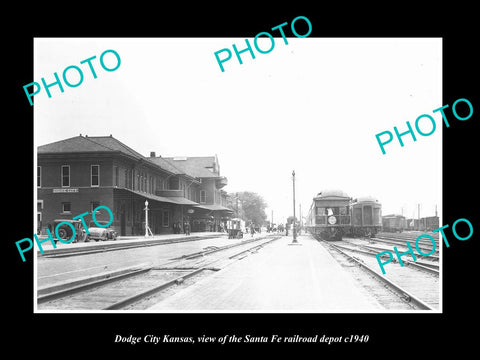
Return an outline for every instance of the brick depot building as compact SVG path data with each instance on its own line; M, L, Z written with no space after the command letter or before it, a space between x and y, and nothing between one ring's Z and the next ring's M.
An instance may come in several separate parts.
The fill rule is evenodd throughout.
M57 219L70 219L87 211L90 215L84 217L88 225L92 220L91 211L101 205L108 206L112 211L114 218L111 226L121 235L145 235L145 201L148 200L148 225L153 234L173 233L174 224L180 224L183 229L184 220L189 222L191 231L219 231L222 223L230 217L233 211L225 206L229 203L226 192L222 189L227 183L227 179L221 176L217 156L165 158L158 157L152 152L149 157L145 157L112 136L90 137L83 135L40 146L37 150L37 209L38 231L44 234L46 227ZM96 219L108 221L110 217L106 211L101 209L96 214Z

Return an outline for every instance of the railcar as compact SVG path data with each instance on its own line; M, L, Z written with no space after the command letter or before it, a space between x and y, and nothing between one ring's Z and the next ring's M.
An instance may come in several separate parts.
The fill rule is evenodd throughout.
M352 200L350 204L350 210L352 218L352 225L350 233L353 236L375 236L377 232L381 231L382 227L381 205L377 199L373 197L368 196L366 197L360 197Z
M229 239L234 238L243 238L243 234L246 232L245 221L241 219L237 218L234 218L227 221L227 231L229 236L228 237Z
M351 199L346 193L340 190L325 190L317 194L314 198L307 217L307 223L306 228L314 237L326 240L341 240L344 235L348 233L351 226L351 221L350 208L349 204Z
M407 228L406 219L404 216L400 215L391 214L391 215L382 216L382 219L383 231L390 232L401 232L405 230Z

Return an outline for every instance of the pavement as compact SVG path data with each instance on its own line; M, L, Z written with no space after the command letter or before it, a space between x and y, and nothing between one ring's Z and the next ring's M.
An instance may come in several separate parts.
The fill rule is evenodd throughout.
M153 312L379 312L384 308L363 288L354 279L329 253L319 242L307 235L297 237L300 245L291 245L292 238L285 236L260 250L199 281L148 309Z
M108 247L118 247L129 244L136 244L156 242L160 243L163 241L168 241L172 240L179 241L183 239L190 240L197 238L210 238L214 237L227 236L227 233L213 232L196 232L189 235L181 234L169 234L149 236L148 237L142 236L119 236L116 240L100 241L96 242L96 241L69 243L65 243L58 241L54 247L51 241L46 241L40 244L45 255L54 252L61 252L61 250L70 250L74 251L78 249L78 251L85 250L88 248L94 248L99 246ZM35 243L38 254L42 254L38 248L38 244ZM42 240L46 238L45 236L39 238Z
M240 239L228 239L227 233L205 232L193 233L189 236L182 234L172 234L158 235L146 238L142 236L137 237L121 238L115 241L84 242L67 244L58 242L55 250L49 241L44 248L44 256L38 256L35 260L36 269L35 274L37 288L40 292L51 287L60 288L64 286L70 286L70 283L90 281L95 278L100 278L120 273L132 268L141 268L168 261L173 258L198 252L210 246L224 246L243 241ZM267 235L263 234L255 234L254 238ZM88 255L80 256L66 256L84 254L88 251ZM249 235L242 240L250 239Z

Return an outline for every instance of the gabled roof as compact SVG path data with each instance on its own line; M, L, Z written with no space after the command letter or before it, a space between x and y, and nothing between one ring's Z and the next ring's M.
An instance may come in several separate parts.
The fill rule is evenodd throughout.
M79 135L75 137L70 138L37 147L37 152L40 154L55 153L74 153L97 152L113 152L117 153L119 152L128 155L137 159L145 159L142 155L129 147L110 135L111 136L102 136L92 137Z
M87 137L85 138L93 142L105 147L114 151L118 151L132 156L136 158L144 159L143 155L137 152L123 143L118 140L110 135L110 136Z
M102 145L88 140L89 139L80 135L75 137L70 138L47 144L46 145L38 146L37 151L39 154L52 153L64 153L87 152L103 152L112 150Z
M185 172L181 170L172 164L167 160L165 158L159 157L148 157L150 158L145 158L147 159L154 163L171 172L177 175L182 174Z
M215 156L209 156L207 157L173 157L161 158L169 162L173 166L179 169L184 173L193 177L202 178L206 178L219 177L218 164ZM217 166L217 172L211 171ZM211 168L212 170L207 169Z
M139 160L144 161L162 169L164 171L177 175L184 175L196 178L220 178L218 161L216 156L198 157L171 157L167 158L161 157L146 157L126 145L112 136L84 136L81 135L37 147L37 154L84 153L99 153L97 152L121 154Z
M164 172L178 174L179 172L177 168L176 172L170 164L165 162L160 164L152 161L115 138L111 136L84 136L81 135L66 139L40 146L36 149L39 155L44 154L81 153L96 153L100 152L105 153L122 154L134 159L146 162L156 167L161 168Z

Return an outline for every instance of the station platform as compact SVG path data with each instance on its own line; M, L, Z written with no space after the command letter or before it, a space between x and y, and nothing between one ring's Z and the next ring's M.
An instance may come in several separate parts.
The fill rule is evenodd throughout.
M353 277L339 264L319 242L307 235L297 237L300 245L291 245L292 237L285 236L260 250L260 251L234 263L212 275L200 280L184 290L149 308L148 311L157 312L285 312L289 313L304 312L314 312L318 313L333 312L380 312L383 308L376 299L357 283Z
M120 238L115 241L84 242L67 244L58 243L55 250L50 241L45 243L43 255L36 258L36 279L39 292L49 291L53 288L61 289L71 286L71 283L82 283L121 274L135 268L135 269L152 266L176 258L201 251L210 246L219 247L238 243L252 238L248 235L242 239L229 239L227 233L209 232L198 232L190 235L180 234L171 234L159 235L147 238L142 236L125 238ZM255 234L253 238L266 237L266 233Z
M189 235L181 234L168 234L148 236L148 237L139 235L137 236L119 236L116 240L98 241L64 243L59 241L56 243L56 247L54 247L51 241L46 241L41 244L42 249L44 254L59 253L63 250L74 251L83 251L89 248L93 248L101 246L106 248L113 247L121 247L130 244L135 244L140 245L143 243L147 244L156 243L160 244L163 242L188 240L191 241L197 239L211 238L216 237L228 236L227 233L215 232L196 232ZM37 250L37 254L41 254L37 244L34 242ZM47 238L43 236L40 240Z

